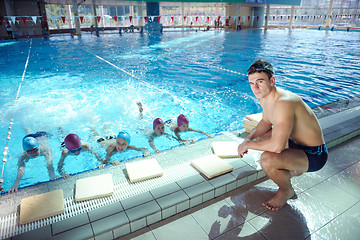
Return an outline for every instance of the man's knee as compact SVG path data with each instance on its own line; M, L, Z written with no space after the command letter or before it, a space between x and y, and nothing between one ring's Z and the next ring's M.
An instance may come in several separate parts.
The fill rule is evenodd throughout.
M260 159L260 163L263 169L268 169L272 167L274 167L274 163L276 156L276 154L274 153L269 152L265 151L266 152L263 152Z

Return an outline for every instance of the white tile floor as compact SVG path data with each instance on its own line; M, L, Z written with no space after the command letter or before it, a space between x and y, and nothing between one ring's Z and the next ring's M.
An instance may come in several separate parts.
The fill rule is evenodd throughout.
M194 208L121 238L121 239L152 240L173 239L194 239L198 240L205 239L270 239L347 239L359 239L360 233L360 165L360 136L329 150L328 164L321 170L314 173L307 173L292 179L293 186L299 198L288 201L284 208L276 212L271 211L261 206L261 203L272 196L277 187L271 180L258 181L249 186L245 186Z

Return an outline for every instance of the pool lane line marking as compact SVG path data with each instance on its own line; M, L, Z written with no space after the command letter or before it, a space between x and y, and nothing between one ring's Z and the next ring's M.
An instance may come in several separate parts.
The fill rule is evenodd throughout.
M201 63L194 61L190 60L186 60L188 61L195 64L202 65L212 68L214 68L224 71L229 72L231 73L240 75L248 77L246 76L248 75L242 74L242 73L231 70L230 70L223 68L211 65L205 63Z
M161 92L165 92L171 96L173 98L175 97L170 93L168 91L162 90L152 85L145 81L144 81L138 77L117 66L109 61L97 55L93 54L94 55L99 59L118 69L134 78L143 82L149 85L157 90ZM232 132L233 130L218 122L211 118L206 114L199 111L195 111L202 115L208 118L214 122L215 123L231 131ZM244 75L240 73L239 73L237 74ZM184 110L186 109L183 106ZM226 70L229 71L231 70ZM196 63L195 61L194 63Z
M103 61L105 61L105 62L119 70L140 81L149 85L157 90L161 92L165 91L163 90L162 90L152 85L145 81L144 81L138 77L137 77L133 74L119 67L107 60L99 56L94 54L97 58ZM171 95L170 92L169 94Z
M106 59L99 57L101 56L95 55L96 57L103 61L104 61L110 65L118 69L119 70L120 70L125 73L135 78L141 80L135 76L131 73L130 73L123 69L115 65L107 60L104 60Z
M248 75L242 74L242 73L231 70L226 69L215 66L210 65L205 63L200 63L195 61L189 60L186 61L196 64L201 65L202 65L206 66L210 68L215 68L221 70L226 71L231 73L240 75L248 77L246 76ZM216 121L216 120L210 118L205 114L201 112L197 111L199 113L210 119L217 124L225 128L230 132L236 136L238 135L234 133L234 130L229 127L228 127L221 123Z
M22 78L19 84L19 85L15 99L15 103L16 102L19 95L19 94L21 87L23 81L25 76L28 65L30 54L31 49L32 45L32 38L30 41L30 45L28 54L27 59L25 65L25 67L23 73Z
M8 149L9 149L8 145L10 138L11 134L11 130L13 122L13 119L11 119L9 124L8 131L9 129L8 134L6 144L4 148L3 157L3 162L1 174L0 183L0 192L3 192L1 191L2 189L1 184L2 184L4 180L3 179L4 167L7 160L6 157L8 153ZM30 44L27 58L22 76L14 101L14 105L16 104L20 91L26 72L28 66L30 55L32 44L32 39L30 39Z

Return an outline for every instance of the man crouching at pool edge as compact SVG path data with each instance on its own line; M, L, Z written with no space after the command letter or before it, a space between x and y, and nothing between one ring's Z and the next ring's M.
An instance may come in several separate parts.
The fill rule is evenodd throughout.
M238 147L238 153L241 158L247 153L248 149L263 151L260 160L261 165L265 173L277 184L279 188L274 197L261 205L271 210L278 210L286 204L287 200L293 197L295 193L290 181L291 177L300 175L305 172L312 172L320 170L325 164L327 160L328 154L321 128L315 115L308 105L297 95L291 92L279 88L275 86L275 81L274 72L271 64L262 60L257 60L252 64L248 70L248 78L250 86L256 98L258 98L263 111L262 119L254 130L249 135Z

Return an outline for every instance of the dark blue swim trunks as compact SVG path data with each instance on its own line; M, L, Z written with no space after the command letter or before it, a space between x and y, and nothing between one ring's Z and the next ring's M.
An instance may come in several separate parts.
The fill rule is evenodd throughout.
M33 137L35 138L45 136L49 138L52 136L51 134L43 131L39 131L41 132L37 132L33 134L29 134L24 137L24 138L29 137Z
M328 152L327 148L325 144L318 146L304 146L296 143L290 139L289 140L289 148L298 149L303 150L307 156L309 161L309 165L308 172L312 172L320 170L325 164L327 160L328 156Z

